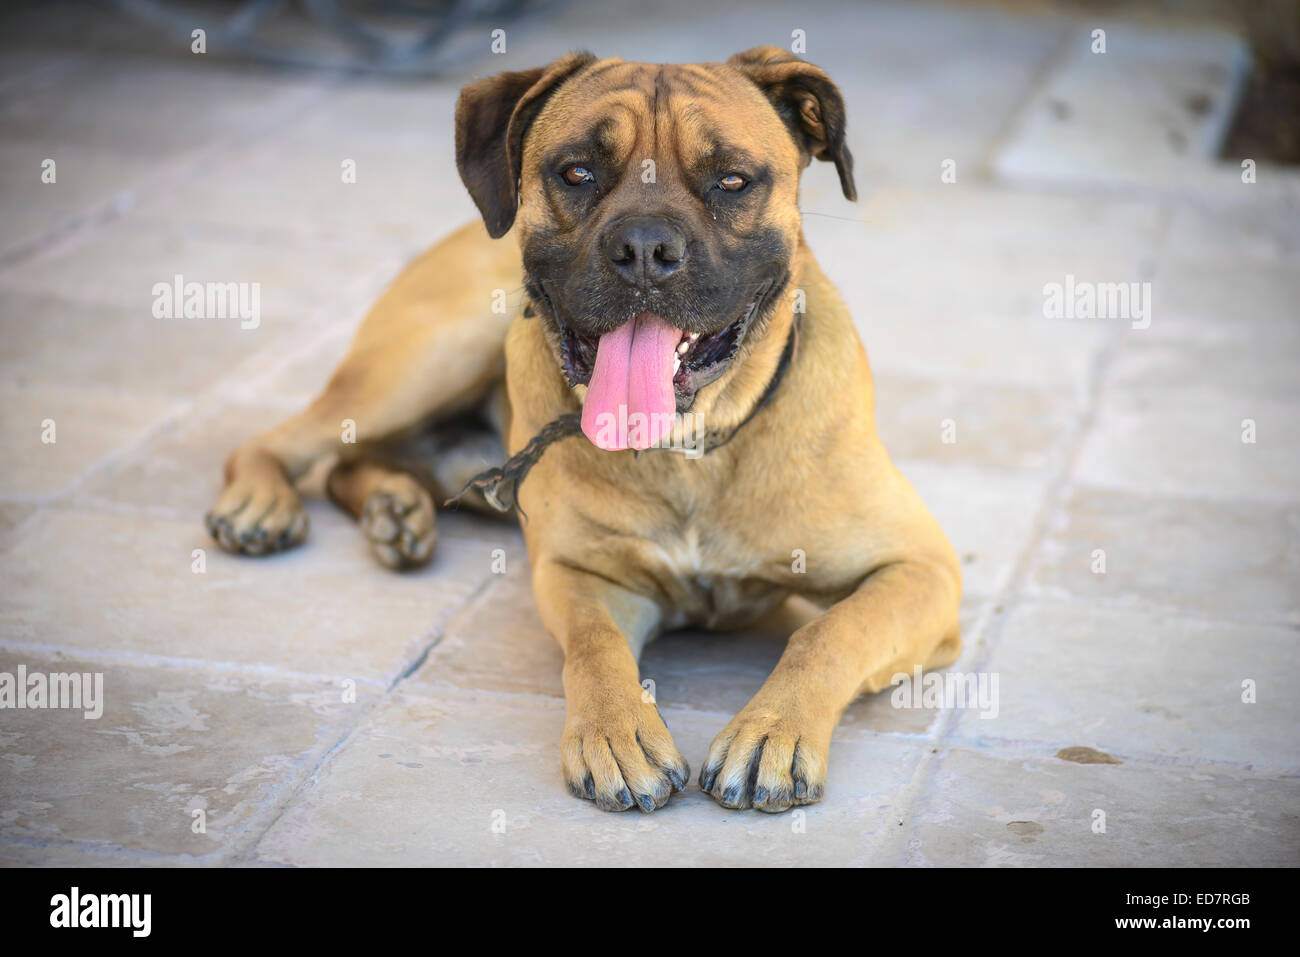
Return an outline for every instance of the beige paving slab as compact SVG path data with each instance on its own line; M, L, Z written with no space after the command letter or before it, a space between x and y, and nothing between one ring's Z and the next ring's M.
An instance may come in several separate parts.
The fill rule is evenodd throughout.
M30 518L36 512L36 506L16 503L0 503L0 534L5 534Z
M1085 399L1097 354L1129 327L1130 320L1078 319L1044 319L1044 288L1047 283L1062 283L1069 273L1048 268L978 268L968 259L961 264L881 263L877 276L838 283L875 371L886 374L1058 391ZM1141 273L1114 263L1107 272L1092 269L1088 277L1118 277L1116 281L1138 281Z
M916 489L949 538L962 562L964 595L994 595L1008 583L1022 553L1029 543L1029 535L1046 491L1047 480L1040 474L963 465L899 459L895 463Z
M1283 303L1297 295L1292 282L1277 269L1260 265L1258 261L1237 262L1227 269L1224 263L1204 263L1205 276L1198 278L1194 265L1180 265L1177 281L1163 287L1167 296L1154 299L1155 318L1147 330L1125 330L1106 377L1107 387L1185 395L1195 399L1197 393L1219 394L1225 410L1235 404L1252 404L1259 400L1294 401L1300 379L1300 324L1287 317ZM1166 309L1161 303L1174 298L1174 309Z
M1094 748L1127 759L1219 763L1284 774L1300 770L1300 745L1293 731L1300 719L1300 706L1289 690L1300 677L1300 637L1293 628L1211 622L1144 611L1123 611L1081 602L1030 602L1012 608L1002 622L990 654L980 660L978 670L998 676L998 712L985 718L968 709L957 712L951 733L968 743L1030 742Z
M1034 390L880 374L875 381L877 430L893 458L950 464L1050 472L1060 468L1081 410L1070 395L1058 391Z
M1180 336L1182 327L1176 323L1164 330L1167 320L1206 320L1235 338L1246 338L1260 335L1294 337L1296 328L1294 301L1300 286L1293 263L1229 256L1212 261L1166 259L1158 263L1152 283L1152 307L1151 334Z
M726 811L693 787L652 815L604 812L567 794L560 777L558 743L563 724L562 702L547 697L445 691L436 696L395 693L321 770L313 787L299 795L257 846L260 862L302 865L432 865L713 866L869 863L881 839L898 829L903 797L920 752L913 746L844 730L836 735L830 753L831 776L825 800L800 816ZM695 771L713 736L726 722L725 716L665 709L664 718Z
M332 744L379 693L362 687L355 703L344 703L342 691L327 682L260 680L209 671L142 668L72 657L51 658L0 648L0 671L16 676L21 664L31 673L102 674L102 715L87 720L82 709L5 710L0 736L0 856L32 857L33 844L49 842L48 859L91 863L91 848L210 858L228 856L254 837ZM24 847L6 849L3 840L21 841ZM88 845L86 850L63 847L65 841Z
M1041 284L1032 297L1024 293L1016 310L983 313L916 302L911 293L857 296L851 305L874 372L878 375L933 379L948 383L972 382L1002 388L1064 392L1078 402L1086 397L1096 355L1117 332L1105 321L1047 319L1041 316ZM877 404L877 423L883 423L892 412L887 404Z
M199 524L222 490L224 461L235 448L291 415L290 410L275 403L211 402L197 407L158 430L147 442L102 470L75 493L74 502L89 507L131 506L159 515Z
M953 227L936 220L928 244L906 239L894 243L894 230L885 227L874 240L871 226L859 223L808 221L808 243L844 298L877 373L983 382L1067 392L1085 397L1093 360L1100 349L1130 325L1130 320L1054 318L1045 314L1045 286L1066 283L1069 276L1088 282L1139 282L1148 278L1140 256L1121 247L1097 248L1091 238L1072 243L1039 238L1044 232L1060 233L1060 221L1045 215L1018 240L980 242L977 236L944 238ZM989 210L973 229L987 221L996 238L996 210ZM1143 228L1132 222L1114 227L1122 234ZM906 221L911 208L904 203L897 214Z
M1114 604L1131 609L1171 609L1213 618L1293 624L1300 622L1300 609L1294 584L1300 577L1300 548L1297 544L1300 508L1255 502L1223 502L1081 487L1070 490L1061 511L1054 515L1044 541L1031 566L1028 585L1030 593ZM1104 551L1105 574L1094 573L1099 557L1093 553Z
M361 83L326 99L320 107L280 129L236 165L217 159L207 165L201 178L171 180L141 189L137 209L142 219L161 223L196 222L270 231L306 242L344 242L363 248L369 243L420 249L478 215L455 170L453 143L453 112L459 84L422 82L395 86Z
M362 306L359 297L353 299L359 306L351 310L339 310L334 318L323 324L327 328L318 340L302 336L303 341L293 343L289 352L266 352L247 368L247 373L223 385L230 396L236 396L248 402L273 403L296 411L305 407L321 393L343 357L355 331L360 325L366 308L378 297L378 293Z
M934 163L932 180L922 185L873 180L861 185L859 203L823 208L802 203L800 207L813 213L807 228L830 242L847 242L870 263L901 254L931 253L938 262L961 254L1000 257L1009 263L1032 262L1038 257L1097 257L1138 259L1149 254L1152 244L1165 233L1163 203L1150 196L1104 195L1022 187L990 182L957 165L949 184L940 180L941 165Z
M319 81L247 70L222 69L198 54L172 64L156 60L126 60L116 57L85 58L69 70L37 72L26 77L21 90L11 89L0 105L0 122L11 141L38 140L59 142L69 147L110 148L152 157L188 155L207 145L224 143L256 127L257 123L302 101L319 87Z
M1196 201L1181 202L1173 206L1167 236L1162 249L1162 257L1182 265L1199 265L1218 270L1234 262L1248 260L1284 267L1300 256L1300 208L1294 204L1273 202L1270 193L1261 190L1256 201L1250 202L1253 184L1243 183L1238 179ZM1267 169L1264 173L1266 179L1274 172ZM1300 178L1293 170L1289 177Z
M40 236L62 229L72 229L93 214L129 205L129 188L140 178L161 167L161 163L140 156L100 148L68 147L61 143L47 142L7 142L0 146L0 201L5 213L5 230L0 245L7 248L36 240ZM44 181L47 170L55 177L53 182Z
M4 327L0 349L0 374L8 385L22 389L67 387L98 390L115 395L190 400L224 376L232 375L263 349L277 354L293 346L295 325L268 323L265 328L244 330L234 321L180 321L154 318L149 302L133 305L122 303L92 303L50 294L0 290L0 326Z
M173 856L159 857L138 852L126 852L87 843L54 844L39 840L20 841L12 840L0 840L0 868L54 868L58 867L93 868L110 868L155 866L203 866L193 862L204 860Z
M1282 399L1232 393L1151 391L1140 389L1111 389L1102 396L1093 425L1086 436L1073 474L1076 481L1093 486L1122 488L1150 495L1161 494L1203 496L1228 501L1254 498L1282 502L1300 502L1300 396Z
M490 574L490 559L462 539L444 537L430 566L410 574L395 574L378 565L357 529L329 503L311 502L313 528L304 547L262 559L224 554L208 536L199 515L187 520L159 518L136 512L49 510L7 537L0 553L0 578L7 582L0 610L0 639L24 645L79 649L90 655L143 654L358 680L389 681L432 640L432 634ZM194 572L201 557L205 572Z
M1088 282L1133 282L1151 279L1142 244L1157 235L1144 207L1121 207L1104 227L1121 235L1135 234L1137 242L1121 239L1108 246L1082 230L1061 230L1074 214L1069 207L1048 208L1034 218L1027 211L1012 209L1007 215L1020 224L1020 234L997 221L996 208L976 212L979 216L960 230L935 213L928 234L907 222L917 204L904 193L897 201L886 193L867 201L866 222L809 217L804 224L808 244L865 332L877 322L923 316L929 321L978 318L988 316L1045 320L1045 284L1066 282L1069 275ZM1073 320L1076 326L1108 325L1102 320ZM979 233L986 223L992 237L981 241Z
M150 429L176 412L181 406L169 400L71 388L46 387L30 389L4 385L0 387L0 403L6 411L0 422L0 445L7 450L4 470L0 470L0 497L37 501L51 499L65 493L77 480L118 452L122 447L141 439Z
M1300 322L1289 328L1280 324L1272 327L1276 335L1260 335L1260 324L1234 328L1233 322L1185 320L1167 334L1154 337L1135 332L1128 334L1107 372L1107 386L1122 390L1148 392L1158 391L1178 394L1213 393L1223 409L1264 399L1294 400L1300 396Z
M422 666L408 680L416 690L431 683L448 682L464 688L563 697L561 674L564 654L543 627L532 593L530 571L521 541L505 549L497 561L506 571L492 574L491 582L445 632Z
M940 752L934 774L906 826L900 863L912 866L1042 866L1151 867L1294 866L1300 858L1300 834L1294 826L1294 808L1300 787L1296 779L1243 773L1211 767L1162 767L1133 764L1081 764L1046 756L1016 756L955 748ZM1093 830L1104 823L1104 834Z
M412 257L404 253L375 249L366 251L356 267L329 280L332 296L330 304L313 313L308 322L295 325L283 344L257 353L220 383L221 396L249 403L263 403L294 411L301 409L322 392L364 318Z
M961 178L982 167L986 153L1035 81L1036 73L1057 47L1062 25L1051 17L1008 18L977 6L890 4L844 5L835 12L817 7L817 49L810 48L810 58L826 65L837 82L845 82L851 129L861 138L854 144L863 179L927 183L936 182L941 161L954 158ZM866 29L848 30L836 28L857 18ZM781 11L788 20L813 19L796 15L787 8ZM822 47L834 55L832 59L818 61ZM928 78L924 84L914 81L921 74Z
M231 317L157 319L160 324L212 324L238 331L254 340L274 329L306 325L335 301L349 282L365 276L373 264L362 253L339 248L258 245L247 236L219 236L153 227L119 219L87 236L64 243L38 259L0 276L0 289L35 295L53 295L94 304L116 304L152 319L158 284L173 284L178 273L187 282L246 283L250 306L254 282L258 285L258 315L247 320Z
M1239 37L1218 30L1139 25L1102 14L1081 17L1068 33L1055 69L1028 102L993 163L997 175L1009 181L1133 184L1167 186L1192 173L1214 155L1223 139L1250 62L1247 46ZM1104 30L1105 51L1099 53L1094 30Z

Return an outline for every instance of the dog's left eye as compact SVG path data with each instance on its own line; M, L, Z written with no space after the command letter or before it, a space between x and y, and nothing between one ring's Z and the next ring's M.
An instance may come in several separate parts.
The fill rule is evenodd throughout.
M594 176L589 169L578 165L572 165L563 169L561 173L562 178L570 185L575 186L582 185L583 183L594 182Z
M717 187L725 191L734 192L738 192L744 189L750 182L739 174L729 174L719 179L717 183Z

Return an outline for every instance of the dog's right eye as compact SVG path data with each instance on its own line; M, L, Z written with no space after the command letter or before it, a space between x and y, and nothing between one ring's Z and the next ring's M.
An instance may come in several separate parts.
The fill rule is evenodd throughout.
M571 165L561 170L561 175L565 182L572 186L578 186L590 182L594 182L594 176L589 169L579 165Z

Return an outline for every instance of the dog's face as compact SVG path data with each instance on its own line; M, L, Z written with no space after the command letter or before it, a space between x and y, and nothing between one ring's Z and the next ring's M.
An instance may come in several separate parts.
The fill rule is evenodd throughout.
M798 180L813 155L836 163L846 197L854 198L850 156L844 144L844 110L838 91L820 70L776 48L759 48L718 64L658 66L572 55L538 71L494 77L466 88L457 109L457 156L463 178L495 237L514 227L521 247L527 288L570 386L585 385L584 427L595 442L595 416L622 406L650 415L688 410L699 390L719 378L763 330L774 303L786 288L799 239Z

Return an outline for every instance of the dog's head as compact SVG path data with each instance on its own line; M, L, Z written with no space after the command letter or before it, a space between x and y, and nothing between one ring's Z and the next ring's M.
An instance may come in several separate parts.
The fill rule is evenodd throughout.
M651 65L572 54L540 69L492 76L464 88L456 110L456 158L462 178L494 239L514 228L522 250L526 289L546 325L548 338L571 385L587 385L583 422L587 434L606 448L626 448L625 440L597 441L594 421L624 404L629 412L657 415L690 409L699 390L718 379L761 333L786 286L801 233L797 182L812 157L835 163L845 197L856 199L841 94L823 71L778 48L763 46L715 64Z

